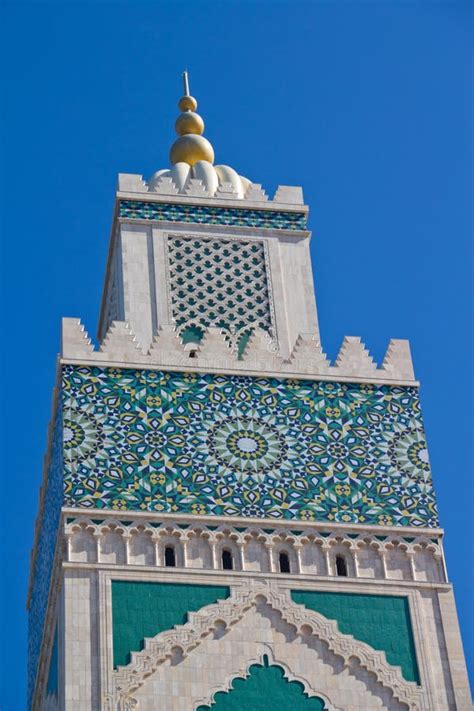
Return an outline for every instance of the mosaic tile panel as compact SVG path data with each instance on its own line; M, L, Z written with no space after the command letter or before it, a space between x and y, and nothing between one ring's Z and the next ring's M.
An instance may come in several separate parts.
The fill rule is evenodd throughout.
M167 241L169 277L173 318L178 328L217 326L233 337L254 326L271 333L274 321L267 279L265 244L261 241L247 241L223 239L218 240L203 238L169 236Z
M307 214L302 212L246 209L242 208L230 208L207 206L126 200L120 200L119 217L130 219L206 224L225 225L260 228L291 230L306 230Z
M37 552L33 573L33 583L28 614L28 707L30 709L32 696L34 690L47 606L61 508L63 497L63 462L62 407L59 403L56 415L51 455L47 479L47 486L41 520Z
M237 376L64 366L63 379L65 395L64 429L65 505L123 510L140 510L308 520L374 525L438 526L438 521L418 396L417 388L289 380Z

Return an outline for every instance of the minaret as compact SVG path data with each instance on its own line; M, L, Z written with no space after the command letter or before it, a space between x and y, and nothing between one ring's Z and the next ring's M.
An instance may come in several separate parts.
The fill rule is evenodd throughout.
M238 708L307 711L468 711L471 702L453 594L447 575L415 376L408 341L391 339L383 362L377 366L358 337L346 337L334 364L322 352L309 251L308 211L300 187L280 186L271 200L261 187L226 165L216 165L186 73L169 168L157 171L147 182L139 175L119 174L98 333L99 346L95 348L78 318L63 319L62 343L32 557L29 596L29 709L47 711L225 711Z

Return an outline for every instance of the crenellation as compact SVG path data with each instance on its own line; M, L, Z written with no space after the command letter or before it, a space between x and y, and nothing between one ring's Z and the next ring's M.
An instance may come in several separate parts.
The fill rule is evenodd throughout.
M342 345L335 362L335 369L342 375L350 376L353 375L375 375L377 368L367 349L361 341L360 337L349 336L345 336Z
M123 321L113 321L110 326L99 348L99 354L113 355L114 359L120 362L127 363L133 363L142 357L142 350L137 340L128 323Z
M65 358L78 359L90 357L94 352L94 346L84 326L78 318L62 318L61 346L61 355Z
M253 201L258 202L268 202L268 197L260 184L251 183L247 190L245 194L244 199Z
M278 345L269 333L259 328L253 329L241 356L236 358L234 362L235 369L241 370L242 369L276 371L280 369L282 360L278 353Z
M257 328L253 329L243 351L238 353L228 333L223 329L211 326L203 330L203 335L199 342L184 344L179 329L172 325L159 326L149 349L142 348L127 322L113 321L99 349L95 349L80 319L63 319L61 357L66 360L116 364L123 362L153 366L161 365L213 371L279 373L285 377L298 377L313 376L336 381L353 377L369 382L415 383L408 341L391 341L389 348L391 354L388 366L386 357L381 367L377 368L358 338L346 337L335 364L331 366L316 334L300 334L287 360L278 355L278 344L267 332Z
M282 369L286 371L297 372L312 374L326 374L330 372L330 363L322 349L320 341L316 334L304 334L299 334L288 359L283 362Z
M239 199L238 193L234 185L230 182L224 182L220 182L218 187L214 196L215 198L232 199Z
M211 202L218 202L229 198L247 203L268 203L268 207L285 206L304 206L303 192L300 186L278 186L273 198L270 200L261 184L246 181L240 194L235 182L225 180L226 174L219 175L219 171L209 170L202 162L195 165L192 170L182 164L175 166L170 170L158 170L147 182L142 175L128 174L119 174L117 189L119 193L127 193L147 195L155 193L159 195L202 197L209 198Z
M168 177L160 176L158 178L149 184L148 189L151 192L161 195L166 195L173 196L178 194L179 192L178 188L174 182L172 178Z
M178 332L172 325L162 325L159 329L153 340L151 347L148 353L149 362L155 364L171 364L172 362L181 363L185 360L185 350Z
M188 196L205 197L209 196L209 193L204 185L202 180L194 178L191 178L187 181L184 193Z
M296 205L304 205L303 191L301 187L288 186L280 185L277 189L274 196L273 201L276 203Z
M121 192L142 193L147 193L148 186L144 179L142 175L133 174L119 173L118 175L117 190Z
M235 362L235 352L228 336L224 330L211 326L206 329L202 339L197 348L193 345L194 355L196 358L196 364L200 367L216 367L225 369L232 368Z
M396 373L398 377L410 380L415 380L415 376L414 371L410 348L409 341L400 339L391 339L385 356L380 369L386 372Z

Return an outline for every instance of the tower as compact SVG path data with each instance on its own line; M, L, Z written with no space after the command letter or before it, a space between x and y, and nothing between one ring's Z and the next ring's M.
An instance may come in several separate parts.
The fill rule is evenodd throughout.
M32 558L29 595L29 707L35 711L226 711L233 709L348 711L462 711L472 708L452 590L447 576L415 377L407 341L391 340L383 363L377 367L358 337L345 337L335 364L329 362L321 347L309 252L308 211L300 188L280 186L270 201L262 188L225 165L217 165L186 79L168 169L160 170L146 183L140 175L119 175L98 332L99 348L95 349L79 319L63 319L62 341Z

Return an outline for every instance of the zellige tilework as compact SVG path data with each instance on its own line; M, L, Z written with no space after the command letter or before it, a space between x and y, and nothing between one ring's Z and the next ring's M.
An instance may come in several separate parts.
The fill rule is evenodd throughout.
M438 526L438 518L416 388L262 378L91 367L65 366L63 374L64 401L64 463L65 505L80 507L294 519L375 525Z
M42 509L38 544L32 578L33 582L28 613L28 691L29 707L34 688L39 657L43 636L43 632L53 565L61 507L63 499L63 447L62 424L63 416L61 402L59 402L56 415L43 510Z
M305 212L298 212L248 209L242 208L229 208L183 204L138 201L132 200L120 200L119 217L123 218L188 223L226 225L261 228L292 230L305 230L307 217Z

